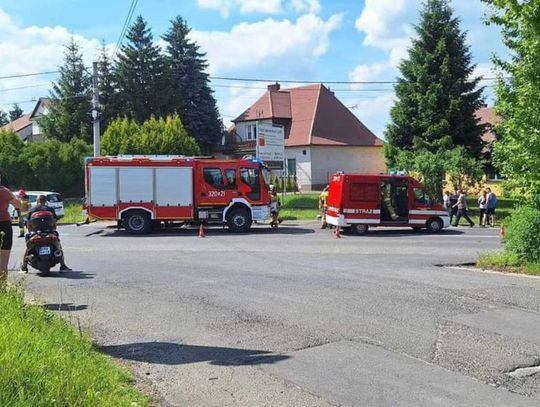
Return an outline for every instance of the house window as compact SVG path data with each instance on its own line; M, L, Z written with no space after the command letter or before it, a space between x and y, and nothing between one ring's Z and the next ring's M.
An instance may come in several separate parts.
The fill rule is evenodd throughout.
M257 136L257 129L255 124L251 125L247 125L246 128L247 140L255 140Z
M296 175L296 159L287 159L287 173L290 175Z

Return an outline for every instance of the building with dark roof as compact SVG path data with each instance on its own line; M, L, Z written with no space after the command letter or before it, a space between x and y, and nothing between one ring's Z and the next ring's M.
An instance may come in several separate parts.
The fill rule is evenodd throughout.
M226 139L218 152L230 158L255 153L257 134L257 125L262 122L283 126L285 150L285 172L296 175L299 187L303 190L320 189L327 184L331 175L336 171L374 173L386 172L383 151L383 141L376 136L344 105L337 98L333 92L321 84L285 89L281 89L279 84L268 86L268 90L251 106L235 119Z

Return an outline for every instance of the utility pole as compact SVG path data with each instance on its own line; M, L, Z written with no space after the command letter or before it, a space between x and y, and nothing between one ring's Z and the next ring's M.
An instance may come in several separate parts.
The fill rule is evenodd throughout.
M98 77L98 67L97 62L93 62L92 93L92 107L93 129L93 147L94 157L100 156L100 123L99 102Z

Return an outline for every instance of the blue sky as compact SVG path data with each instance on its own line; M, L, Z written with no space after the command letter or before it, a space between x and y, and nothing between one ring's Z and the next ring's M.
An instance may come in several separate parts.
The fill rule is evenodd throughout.
M140 14L148 21L156 39L168 29L170 19L181 14L193 28L192 37L208 55L211 75L250 78L327 81L377 81L394 80L398 73L396 67L406 51L422 3L418 0L138 0L135 15ZM27 1L0 0L0 76L54 70L62 61L62 46L73 34L82 47L87 64L91 63L101 40L112 46L117 40L131 0L104 1L56 0ZM338 97L378 136L382 136L394 98L392 85L331 85ZM465 29L469 31L469 39L479 74L492 76L490 58L493 53L505 54L498 29L483 25L485 6L478 0L454 0L452 4ZM219 108L225 123L251 104L264 90L265 83L244 83L214 80L213 84ZM23 109L30 110L34 104L28 100L47 95L49 85L54 75L6 80L0 80L0 109L7 110L10 102L22 102ZM491 89L486 92L490 103Z

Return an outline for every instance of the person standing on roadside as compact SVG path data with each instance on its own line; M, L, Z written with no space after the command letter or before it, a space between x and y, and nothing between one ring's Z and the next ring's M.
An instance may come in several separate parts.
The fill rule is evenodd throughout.
M450 215L451 206L450 201L450 193L449 191L445 191L443 195L443 204L444 208L449 212Z
M458 209L456 205L458 201L458 197L459 195L457 189L454 193L449 196L449 206L450 224L452 224L454 217L457 215Z
M25 190L21 188L18 193L18 197L20 201L20 209L17 210L18 216L19 234L19 238L25 237L25 219L30 208L30 203L29 198Z
M487 198L487 204L484 222L485 225L489 225L493 228L495 226L496 216L495 212L497 203L497 198L494 192L492 192L490 188L486 188Z
M322 223L321 226L322 229L326 229L328 224L327 225L326 218L327 206L328 194L329 186L327 185L323 190L319 196L319 209Z
M480 214L479 215L479 222L480 226L485 227L486 225L485 220L486 222L487 201L487 192L483 191L478 200Z
M13 242L13 233L11 219L8 209L9 204L13 205L16 209L20 209L20 201L15 197L11 191L2 185L2 180L0 175L0 288L6 284L8 272L8 265Z
M457 191L458 195L458 199L456 204L453 206L457 208L457 212L456 221L454 225L454 226L458 226L461 218L465 218L469 223L470 227L474 227L474 223L470 218L468 215L468 206L465 193L461 189Z

